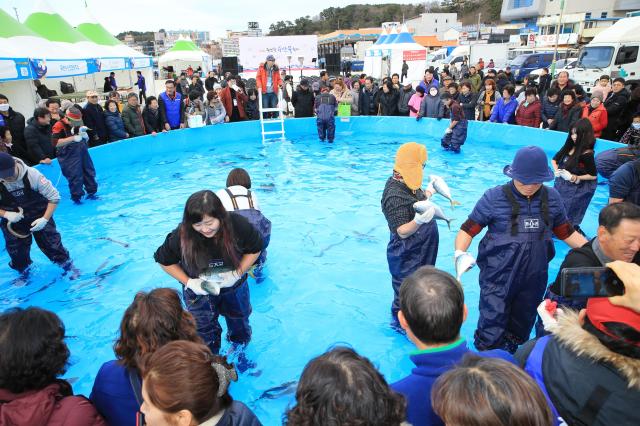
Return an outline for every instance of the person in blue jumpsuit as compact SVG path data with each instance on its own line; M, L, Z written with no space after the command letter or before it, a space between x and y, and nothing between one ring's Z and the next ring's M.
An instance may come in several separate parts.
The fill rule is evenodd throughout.
M245 218L237 214L227 212L219 198L212 191L204 190L192 194L185 205L182 222L166 238L164 242L155 252L154 258L164 271L183 285L183 296L186 307L196 320L197 330L206 345L216 354L220 351L222 329L218 321L220 314L226 319L229 340L235 344L242 345L249 343L251 336L249 317L252 311L247 280L247 272L259 257L263 244L260 234Z
M89 136L83 122L81 110L75 106L68 109L65 116L53 126L51 138L56 150L56 155L63 175L67 178L71 197L74 203L79 204L86 191L88 199L95 199L98 188L95 168L88 150Z
M447 91L440 97L443 103L450 113L450 124L441 140L441 146L446 150L450 150L456 153L460 153L460 147L465 143L467 136L467 132L468 122L460 105Z
M480 269L479 282L480 287L479 318L475 336L475 345L478 350L501 349L514 353L518 346L528 340L536 317L536 310L547 287L548 265L555 255L553 234L573 248L580 247L587 243L586 239L574 229L566 214L560 194L554 189L543 185L543 181L553 181L554 175L548 165L547 156L540 147L528 146L518 150L511 165L505 167L504 174L513 179L509 183L487 190L478 202L459 232L455 241L455 255L456 265L462 264L466 257L472 257L467 251L473 239L485 226L489 229L479 245L477 263Z
M26 271L32 262L30 256L30 250L33 239L45 255L53 262L68 270L72 267L68 251L64 247L52 216L58 205L60 198L58 191L39 171L26 165L22 160L13 157L6 153L0 153L0 218L0 227L4 236L7 251L11 260L8 266L22 273Z
M640 159L628 162L619 167L612 175L609 182L609 204L625 201L631 202L637 205L640 205Z
M397 152L392 176L388 178L382 195L381 206L390 231L390 238L387 248L387 257L394 295L391 309L393 326L399 324L397 318L399 308L399 292L402 281L420 267L426 265L435 265L439 243L439 235L437 225L433 219L434 211L430 208L421 213L415 213L414 203L425 200L432 196L435 191L429 188L423 191L421 187L423 179L423 170L427 160L426 146L413 142L402 144Z
M247 171L241 168L235 168L229 174L226 181L226 188L220 190L216 192L227 212L233 212L246 218L261 235L263 242L263 246L259 257L254 265L252 274L258 283L264 281L265 277L263 273L263 269L267 258L267 248L270 241L272 224L270 220L266 218L262 212L258 203L256 193L251 191L251 179Z
M552 159L552 164L556 178L554 182L554 187L561 195L569 219L576 230L580 231L580 225L597 187L597 172L594 157L595 138L593 128L588 118L582 118L572 127L564 145Z
M335 96L329 93L329 87L322 87L320 95L315 98L314 109L317 116L317 127L319 138L322 141L328 140L331 144L334 140L335 134L335 115L338 105Z

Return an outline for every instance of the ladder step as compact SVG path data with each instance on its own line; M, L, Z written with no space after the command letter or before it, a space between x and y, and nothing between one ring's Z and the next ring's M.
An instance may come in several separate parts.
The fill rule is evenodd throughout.
M282 134L283 136L285 132L283 131L269 131L265 132L262 132L263 135L278 134Z
M265 119L261 121L266 124L280 123L284 122L284 119Z

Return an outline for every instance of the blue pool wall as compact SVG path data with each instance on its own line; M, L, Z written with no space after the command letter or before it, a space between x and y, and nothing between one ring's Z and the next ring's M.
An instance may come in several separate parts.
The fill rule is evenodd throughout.
M96 167L98 183L100 179L100 171L116 165L129 164L134 166L136 162L143 162L149 155L161 155L179 151L184 152L205 145L218 145L230 140L246 140L247 144L262 144L260 121L246 121L237 123L217 125L191 129L185 129L128 139L93 148L89 151ZM349 134L370 134L372 140L379 136L387 138L392 137L400 139L399 144L410 141L421 142L421 137L440 138L449 124L449 120L423 119L419 122L409 117L369 117L360 116L346 118L336 117L336 143L349 143ZM474 143L480 143L498 146L514 146L537 145L545 150L550 160L566 140L566 133L521 126L474 121L469 121L468 138L463 150L472 150ZM288 138L302 137L306 140L312 139L317 135L315 118L285 119L285 131ZM54 183L60 191L62 196L68 198L69 193L66 179L62 178L58 162L54 161L50 166L41 165L37 168ZM596 153L604 150L623 146L619 143L598 139L595 148ZM512 158L495 158L497 163L507 165ZM438 146L428 146L428 152L441 148Z

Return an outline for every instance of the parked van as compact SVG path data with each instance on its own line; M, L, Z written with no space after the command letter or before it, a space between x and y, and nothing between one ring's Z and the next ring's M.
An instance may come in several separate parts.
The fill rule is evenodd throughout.
M590 43L583 47L580 53L577 66L573 73L574 80L583 86L589 94L601 75L608 75L612 78L621 77L628 79L638 79L640 75L640 57L639 53L640 47L640 17L628 17L620 20L610 27L597 34Z
M515 78L516 82L522 82L525 76L529 75L533 71L539 68L549 67L551 65L553 58L553 52L537 52L539 53L523 54L518 56L510 62L511 70Z

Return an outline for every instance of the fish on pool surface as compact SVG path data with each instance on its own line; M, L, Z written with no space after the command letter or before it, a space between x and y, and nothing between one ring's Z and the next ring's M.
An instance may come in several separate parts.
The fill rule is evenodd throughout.
M436 192L449 200L453 209L455 205L460 205L460 203L456 201L452 198L450 189L448 185L443 178L437 175L429 175L430 185L432 184Z
M277 386L270 388L262 393L257 400L268 399L276 399L281 397L287 395L295 393L297 387L298 381L289 381Z
M434 203L429 200L425 200L417 202L413 205L415 211L420 214L424 213L428 208L433 208L435 212L433 218L446 221L448 226L449 230L452 230L450 224L454 219L446 217L441 207Z

